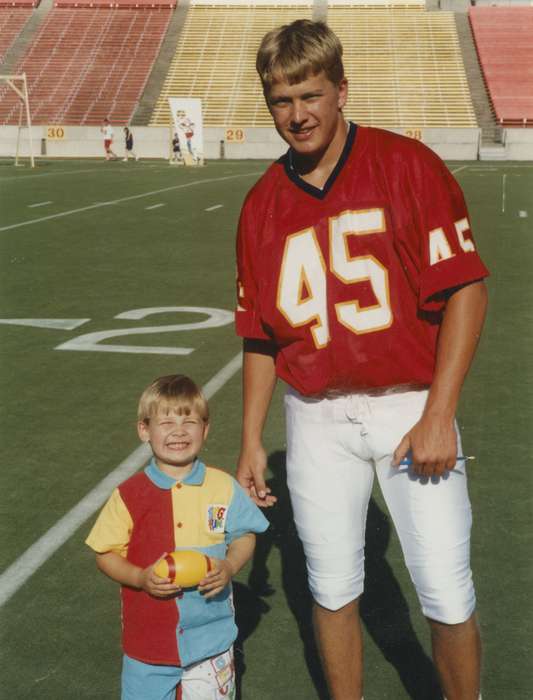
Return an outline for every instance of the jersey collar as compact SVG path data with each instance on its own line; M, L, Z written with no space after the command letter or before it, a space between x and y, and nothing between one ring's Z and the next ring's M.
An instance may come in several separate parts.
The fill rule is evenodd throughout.
M177 482L177 480L162 472L157 465L153 457L144 471L146 475L155 485L164 490L170 490ZM191 470L181 483L188 485L201 485L204 480L206 467L204 463L196 459Z
M292 149L289 148L285 155L281 159L283 163L286 174L295 185L317 199L324 199L336 180L349 156L355 140L357 131L357 125L350 121L346 141L338 161L327 180L323 188L318 188L308 183L298 175L293 166L293 156Z

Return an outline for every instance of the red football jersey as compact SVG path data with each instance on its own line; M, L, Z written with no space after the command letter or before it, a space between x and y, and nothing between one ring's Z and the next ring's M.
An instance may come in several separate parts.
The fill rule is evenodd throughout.
M241 213L237 245L238 283L237 333L242 337L273 340L278 348L276 367L277 375L305 395L318 395L331 391L350 391L407 384L430 385L433 375L438 331L447 290L485 277L488 273L476 251L461 189L440 159L422 143L382 130L351 125L346 144L337 165L322 190L303 181L293 169L290 151L268 169L248 194Z

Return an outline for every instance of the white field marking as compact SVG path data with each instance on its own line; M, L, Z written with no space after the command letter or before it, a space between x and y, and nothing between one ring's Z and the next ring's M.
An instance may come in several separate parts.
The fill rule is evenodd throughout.
M66 330L73 330L91 320L89 319L0 319L0 324L9 325L29 326L31 327L55 329Z
M0 227L0 231L5 231L28 225L36 224L48 220L64 217L83 212L99 208L113 205L175 190L191 187L197 185L207 184L251 176L260 175L261 171L254 171L235 175L212 178L207 178L203 180L197 180L156 190L138 194L114 200L99 202L83 207L63 212L2 227Z
M522 218L527 218L528 216L528 212L526 211L520 210L519 213L519 217Z
M81 525L101 507L115 488L147 462L151 455L150 447L143 443L124 460L77 504L0 575L0 606L6 603L19 589L74 533ZM241 367L242 357L240 352L203 386L203 392L207 400L213 397L233 376Z
M145 210L150 210L166 206L167 205L163 203L159 203L157 204L146 207L145 206Z
M455 174L465 169L471 167L468 165L464 165L462 166L461 166L452 170L451 171L452 174Z
M502 213L505 213L506 195L506 181L507 175L503 173L502 180Z
M0 182L12 182L17 183L24 182L28 179L65 175L75 174L82 173L92 173L94 172L100 174L101 170L96 166L92 169L88 169L69 171L60 171L41 173L36 173L22 177L0 177Z
M193 352L194 348L155 346L148 346L100 344L102 340L118 337L152 334L219 327L233 322L234 314L226 310L207 307L155 307L136 309L117 314L116 319L135 320L143 319L154 314L167 313L185 313L206 314L208 318L200 321L167 325L138 327L116 329L90 333L81 335L66 341L55 348L57 350L130 353L139 354L158 354L187 355Z
M43 201L45 202L41 202L28 205L27 204L28 208L35 208L48 205L54 202L50 201Z
M223 205L221 204L217 204L219 205L216 205L206 208L205 211L209 212L223 207Z

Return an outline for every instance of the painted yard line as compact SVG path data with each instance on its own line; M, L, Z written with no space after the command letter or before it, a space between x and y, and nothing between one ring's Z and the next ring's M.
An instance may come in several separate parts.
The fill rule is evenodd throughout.
M451 171L452 174L455 174L465 169L471 167L468 165L464 165L462 166L461 166L452 170Z
M6 231L28 225L37 224L47 220L56 219L99 208L122 203L167 192L200 185L230 180L244 177L248 177L262 174L262 171L255 171L235 175L212 178L207 178L203 180L197 180L156 190L120 198L120 199L94 203L94 204L63 212L2 227L0 227L0 231Z
M28 205L28 208L34 208L44 206L53 203L52 201L43 201L45 202L41 202Z
M209 212L223 207L222 203L211 207L206 208L205 211Z
M145 210L150 210L166 206L166 204L164 203L159 203L157 204L146 207L145 206Z
M88 169L69 171L60 171L41 173L37 173L21 177L0 177L0 182L24 182L29 179L56 176L67 175L81 173L90 173L94 172L100 174L101 170L96 166L92 169Z
M6 603L19 589L74 533L81 525L101 507L116 486L138 470L150 458L151 450L146 444L142 444L135 450L77 504L0 575L0 606ZM240 352L210 380L203 386L203 393L209 401L240 369L243 360Z
M506 179L507 175L503 173L502 180L502 213L505 213L506 195Z

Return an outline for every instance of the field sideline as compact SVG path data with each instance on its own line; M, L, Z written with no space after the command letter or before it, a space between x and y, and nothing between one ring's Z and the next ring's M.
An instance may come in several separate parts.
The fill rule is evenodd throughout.
M120 657L118 589L95 570L93 558L83 543L97 510L111 488L116 468L135 470L143 461L134 430L136 403L140 391L155 376L180 370L193 376L211 395L212 427L204 458L233 472L239 444L240 406L239 342L230 323L234 300L234 233L243 196L267 165L257 161L215 161L200 169L172 168L162 162L43 161L35 170L0 163L2 293L0 301L2 420L2 534L0 588L3 691L8 698L118 698ZM448 163L465 191L478 247L489 268L490 312L480 349L465 388L459 418L466 452L478 458L470 470L470 494L474 509L473 562L485 648L483 700L525 700L533 695L530 591L533 583L532 530L531 422L533 415L533 377L529 349L533 340L533 293L529 277L533 259L533 163ZM262 539L253 565L239 575L235 588L242 633L238 657L244 700L325 700L311 642L303 560L291 523L284 478L284 435L280 386L267 429L271 487L280 497L269 536ZM438 699L428 660L428 635L379 492L375 490L368 527L367 586L363 608L366 642L366 700Z

